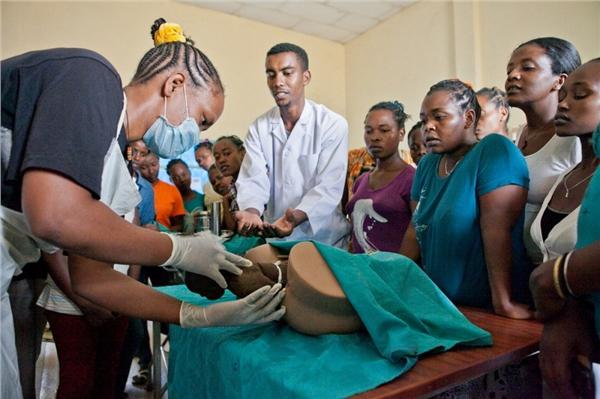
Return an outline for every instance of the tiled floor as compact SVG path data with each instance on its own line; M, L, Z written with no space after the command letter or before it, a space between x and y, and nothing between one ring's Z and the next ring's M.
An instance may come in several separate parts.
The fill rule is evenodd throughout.
M44 339L42 346L40 355L37 362L36 371L36 386L39 392L38 399L54 399L58 386L58 378L59 368L55 344L51 340L51 334L49 339ZM126 390L129 399L153 399L153 393L137 387L131 384L131 377L137 374L138 370L137 359L134 359L130 372L129 378L127 383ZM166 384L166 367L163 363L162 379L162 383ZM168 399L168 394L164 393L163 399Z

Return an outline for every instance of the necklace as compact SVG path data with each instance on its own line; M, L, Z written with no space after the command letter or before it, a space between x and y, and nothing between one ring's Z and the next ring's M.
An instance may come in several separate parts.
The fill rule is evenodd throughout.
M572 186L568 188L567 181L574 169L567 174L563 179L562 183L565 190L565 194L564 197L567 198L569 197L569 192L592 177L593 176L595 172L595 167L593 172L585 177Z
M545 130L540 130L530 131L528 127L526 127L527 130L522 132L522 139L523 137L522 145L518 145L518 146L521 150L525 150L530 142L531 140L532 142L536 140L541 136L546 134ZM552 131L552 136L554 133L554 131Z
M447 176L451 174L456 168L462 159L462 157L454 164L450 170L448 170L447 166L447 162L448 158L447 155L445 159L444 157L444 171L446 175Z

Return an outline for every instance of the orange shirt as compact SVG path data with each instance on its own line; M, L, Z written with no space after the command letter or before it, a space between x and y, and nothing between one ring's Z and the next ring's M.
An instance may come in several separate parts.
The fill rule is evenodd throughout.
M170 229L171 227L170 217L185 215L185 210L182 197L177 188L173 185L164 182L159 180L152 185L154 190L154 198L156 217L157 222Z

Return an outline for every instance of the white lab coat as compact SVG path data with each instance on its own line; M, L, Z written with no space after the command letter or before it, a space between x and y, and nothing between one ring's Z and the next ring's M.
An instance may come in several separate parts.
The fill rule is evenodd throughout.
M289 136L286 132L278 107L274 107L251 124L245 143L246 153L236 183L238 204L241 210L253 208L264 214L265 221L273 222L282 216L288 208L301 210L307 214L308 220L295 228L293 232L286 240L312 239L332 245L340 245L349 232L349 226L341 211L340 203L343 192L347 167L348 137L348 127L345 119L322 105L306 100L302 113Z

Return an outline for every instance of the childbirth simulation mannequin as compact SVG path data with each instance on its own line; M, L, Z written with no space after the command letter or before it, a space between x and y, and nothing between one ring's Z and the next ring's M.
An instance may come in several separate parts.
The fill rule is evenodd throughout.
M224 272L228 287L238 298L243 298L258 288L268 285L273 285L279 282L287 288L283 304L286 308L284 319L291 327L300 332L311 335L335 333L351 333L362 329L362 323L324 259L322 258L314 244L310 242L302 242L293 246L288 256L282 255L273 247L268 244L259 246L248 251L245 256L255 264L245 269L239 276ZM186 273L185 282L189 289L209 299L218 299L224 294L224 290L211 280L199 274Z

